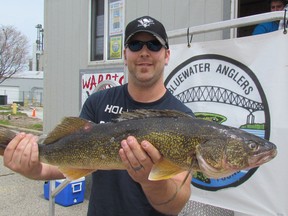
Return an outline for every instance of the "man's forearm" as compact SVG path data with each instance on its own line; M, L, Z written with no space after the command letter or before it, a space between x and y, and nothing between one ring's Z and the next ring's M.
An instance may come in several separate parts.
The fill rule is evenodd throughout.
M178 215L179 213L185 205L188 200L190 196L191 191L190 186L191 179L190 175L184 184L181 189L182 180L183 181L187 173L181 173L177 177L166 180L160 181L151 182L151 184L143 185L142 186L144 192L151 205L158 211L168 215Z
M64 179L65 177L59 170L56 166L49 165L47 164L42 164L42 170L39 174L39 176L35 177L31 177L31 179L38 180L49 180Z

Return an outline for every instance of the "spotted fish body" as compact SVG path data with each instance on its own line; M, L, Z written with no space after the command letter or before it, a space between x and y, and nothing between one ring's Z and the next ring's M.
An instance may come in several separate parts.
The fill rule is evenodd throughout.
M277 152L274 144L264 139L238 129L222 125L208 121L194 118L188 115L176 111L166 110L134 110L136 111L124 113L117 119L109 123L97 124L91 122L77 117L70 117L66 118L49 134L42 144L39 144L39 153L40 161L57 166L65 175L71 179L75 179L88 174L98 169L104 170L125 169L119 156L120 143L130 135L135 136L138 141L146 140L153 144L163 156L163 160L159 163L154 165L149 177L152 180L166 179L186 170L189 171L199 171L208 177L217 178L224 177L240 170L259 166L275 157ZM0 144L2 139L1 138L3 133L0 130Z

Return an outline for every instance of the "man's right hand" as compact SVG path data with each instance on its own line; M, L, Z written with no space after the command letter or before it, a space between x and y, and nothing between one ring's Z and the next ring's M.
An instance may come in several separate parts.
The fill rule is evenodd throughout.
M39 160L39 154L37 140L38 142L38 137L31 134L19 133L10 142L6 148L3 157L4 165L8 168L28 178L35 179L41 179L41 176L43 165Z

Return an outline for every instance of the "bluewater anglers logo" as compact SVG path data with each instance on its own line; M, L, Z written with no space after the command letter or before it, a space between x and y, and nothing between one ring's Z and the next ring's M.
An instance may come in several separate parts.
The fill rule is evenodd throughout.
M179 65L169 74L165 81L165 85L168 90L188 107L192 109L196 117L218 122L219 124L223 124L239 128L252 133L266 139L269 139L270 133L270 116L267 101L263 90L260 83L254 73L245 65L233 59L221 55L207 54L192 57ZM193 176L192 184L197 187L205 190L214 191L225 188L238 186L250 178L258 168L240 171L224 178L218 179L213 179L205 177L202 173L198 173Z

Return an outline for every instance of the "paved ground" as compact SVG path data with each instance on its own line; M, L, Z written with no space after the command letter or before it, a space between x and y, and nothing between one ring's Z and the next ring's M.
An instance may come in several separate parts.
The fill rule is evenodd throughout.
M5 167L3 165L3 161L1 156L0 159L0 201L1 205L0 210L0 215L3 216L49 216L49 202L44 198L43 181L36 181L27 179L18 174L14 173ZM55 216L72 216L76 215L79 216L86 215L87 211L88 200L85 199L83 203L67 207L63 207L57 204L55 206Z
M42 120L43 120L43 107L36 107L34 112L33 113L33 108L24 108L26 109L19 111L25 113L30 117L33 117L38 118ZM32 115L34 114L35 116Z

